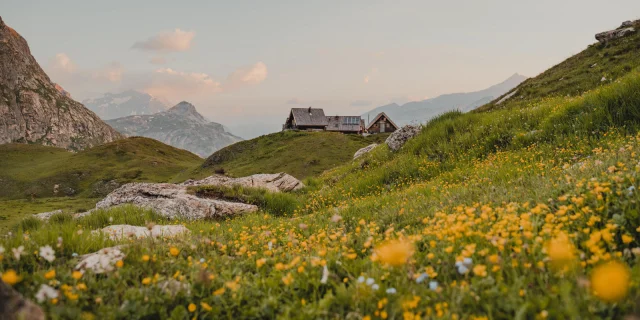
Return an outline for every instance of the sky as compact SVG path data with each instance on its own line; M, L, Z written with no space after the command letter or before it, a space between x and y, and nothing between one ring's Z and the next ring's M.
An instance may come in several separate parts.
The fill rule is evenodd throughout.
M279 130L291 107L325 108L325 114L358 115L381 105L421 100L447 93L477 91L501 82L515 73L534 76L595 43L594 33L617 28L622 21L640 18L640 0L616 0L614 5L594 0L522 0L382 1L214 1L112 0L108 1L66 0L53 1L3 0L0 4L0 17L29 41L32 53L51 78L79 100L131 89L144 91L174 104L184 100L191 102L207 118L224 124L237 134L246 137Z

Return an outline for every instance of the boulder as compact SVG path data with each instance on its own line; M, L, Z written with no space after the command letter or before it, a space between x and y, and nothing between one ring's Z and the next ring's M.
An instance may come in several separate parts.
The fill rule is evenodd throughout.
M288 192L298 190L304 187L303 183L291 175L284 173L278 173L276 174L257 174L245 177L238 178L234 178L218 175L211 176L200 180L188 180L181 184L187 186L212 185L228 186L239 185L245 187L263 188L273 192Z
M360 149L355 153L353 158L354 160L373 150L378 144L374 144L376 143L372 144Z
M601 43L606 43L614 39L621 38L634 33L637 31L634 27L625 27L627 28L623 28L609 31L603 32L596 34L595 38Z
M226 217L239 214L258 211L258 207L254 205L211 199L204 199L187 193L187 189L185 185L181 185L165 183L130 183L124 185L110 193L108 196L96 204L96 209L104 209L125 204L130 204L153 210L157 213L168 218L176 218L178 217L191 220ZM77 216L83 216L90 213L80 214Z
M127 225L111 225L99 230L92 231L92 233L101 233L106 235L110 240L119 240L125 238L133 238L135 239L151 237L156 238L162 237L163 238L168 238L190 233L190 232L184 225L155 225L150 229L147 227Z
M0 280L0 318L7 320L45 320L45 314L39 306L29 300L26 299L19 293L10 286ZM0 19L0 24L2 23Z
M423 127L416 125L407 125L394 132L387 138L385 142L389 147L393 151L398 151L406 142L420 133Z
M117 261L122 260L127 256L120 250L123 246L116 246L114 247L104 248L94 253L84 255L80 257L81 261L76 265L75 269L82 271L90 270L94 273L99 274L114 271Z
M33 215L37 218L44 221L48 221L53 215L60 214L64 211L61 210L55 210L53 211L40 213Z

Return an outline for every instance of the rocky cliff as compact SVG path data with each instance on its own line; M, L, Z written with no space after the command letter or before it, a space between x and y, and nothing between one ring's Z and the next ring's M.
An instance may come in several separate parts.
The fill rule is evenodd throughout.
M0 144L9 143L33 143L60 147L72 150L79 150L115 140L122 137L119 133L105 123L95 114L80 104L58 90L31 54L28 44L17 32L5 24L0 16Z
M146 115L164 111L170 107L169 103L145 93L133 90L128 90L120 93L107 93L100 97L92 99L83 100L82 103L89 109L95 112L101 119L106 120L114 119L134 115Z
M226 131L221 124L209 121L199 114L194 106L187 102L182 102L166 111L150 115L136 115L110 120L106 122L127 136L141 136L155 139L172 146L190 151L203 157L207 157L221 148L242 140L242 139Z

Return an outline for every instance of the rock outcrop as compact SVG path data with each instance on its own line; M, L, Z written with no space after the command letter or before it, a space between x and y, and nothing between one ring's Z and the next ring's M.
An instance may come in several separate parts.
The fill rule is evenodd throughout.
M421 126L411 125L407 125L397 130L390 135L385 142L393 152L397 151L409 140L417 135L421 132L422 128Z
M71 150L80 150L119 139L123 136L101 120L92 112L79 103L73 100L66 94L58 90L31 54L27 42L14 30L3 23L0 17L0 144L9 143L34 143L59 147Z
M77 270L84 271L88 270L98 274L114 271L117 261L125 259L126 255L121 250L123 246L116 246L114 247L104 248L94 253L84 255L80 257L80 261L75 268Z
M213 199L208 199L200 198L194 195L188 194L186 186L166 183L131 183L124 185L110 193L108 196L96 204L96 209L104 209L125 204L130 204L153 210L164 217L171 218L180 218L192 220L226 217L244 213L253 212L258 210L257 206L253 205L225 201ZM79 214L82 216L87 214Z
M273 192L287 192L299 190L304 187L303 183L291 175L284 173L279 173L275 174L257 174L245 177L238 178L234 178L218 175L211 176L201 180L187 180L182 185L189 186L211 185L228 186L239 185L244 187L263 188Z
M203 117L192 104L184 101L165 111L148 115L134 115L106 121L108 124L127 136L141 136L155 139L172 146L190 151L202 157L206 157L218 150L243 139L228 132L222 124L211 122Z
M10 286L0 280L0 318L7 320L44 320L45 316L41 308L31 301L26 299L19 293Z
M624 21L620 27L614 30L607 31L596 34L595 37L599 42L604 44L614 39L621 38L627 36L636 32L639 24L640 26L640 20L633 21Z
M375 143L360 149L355 153L353 158L354 160L373 150L378 144L375 144Z
M184 225L156 225L149 229L148 227L127 225L111 225L99 230L92 231L92 233L105 235L112 240L118 240L130 238L137 239L152 237L155 238L170 238L185 234L189 234L190 232Z

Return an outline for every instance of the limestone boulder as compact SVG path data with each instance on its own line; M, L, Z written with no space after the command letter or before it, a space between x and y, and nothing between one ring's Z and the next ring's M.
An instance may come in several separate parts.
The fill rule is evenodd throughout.
M45 320L45 315L41 308L30 300L26 299L9 285L0 280L0 318L7 320Z
M422 127L418 125L407 125L394 132L387 138L386 143L393 152L398 151L406 142L414 137L420 133L422 129Z
M360 149L355 153L353 158L354 160L368 153L374 149L378 144L374 144L376 143L372 144Z
M44 221L48 221L53 215L60 214L62 213L62 210L55 210L53 211L40 213L33 215L37 218Z
M113 271L118 260L122 260L126 257L125 253L121 251L122 246L116 246L114 247L104 248L94 253L84 255L80 257L80 261L74 269L82 271L91 271L97 274L105 273Z
M156 225L149 229L148 227L127 225L111 225L99 230L91 231L95 234L103 234L112 240L117 240L131 238L136 239L152 237L155 238L169 238L191 233L188 229L182 225Z
M627 36L636 32L636 29L633 27L627 27L623 28L599 33L595 36L597 40L601 43L606 43L609 41Z
M181 185L188 186L212 185L227 186L239 185L244 187L263 188L273 192L289 192L298 190L304 187L304 185L301 181L290 175L285 173L278 173L276 174L257 174L245 177L238 178L234 178L218 175L211 176L200 180L190 180L186 181Z

